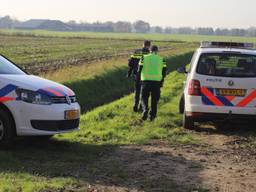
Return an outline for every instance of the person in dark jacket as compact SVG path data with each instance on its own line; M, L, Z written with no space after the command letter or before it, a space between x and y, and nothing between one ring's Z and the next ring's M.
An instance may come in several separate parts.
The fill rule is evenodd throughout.
M144 40L143 48L135 51L134 54L132 54L128 62L128 72L127 77L132 77L134 80L135 84L134 88L135 90L134 103L133 107L133 111L136 112L140 111L141 107L140 103L141 93L141 84L140 75L138 75L138 73L139 63L144 54L145 55L146 55L150 53L151 42L147 40L145 42Z

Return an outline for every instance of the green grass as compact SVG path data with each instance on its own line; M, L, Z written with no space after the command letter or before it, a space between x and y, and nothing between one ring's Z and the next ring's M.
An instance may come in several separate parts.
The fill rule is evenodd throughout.
M142 40L147 39L151 40L164 41L177 41L196 42L213 40L226 41L250 42L255 42L256 44L256 38L254 37L248 37L226 36L218 36L196 35L188 35L166 34L153 34L131 33L118 33L84 32L56 32L52 31L36 30L33 31L29 30L0 30L0 33L5 34L13 34L22 36L23 35L37 36L56 37L66 37L87 38L93 38L114 39L118 39L135 40L133 39Z
M141 121L141 115L132 112L132 95L129 95L119 100L95 109L85 114L81 118L81 130L74 133L56 136L53 141L45 143L40 141L36 142L32 142L28 139L19 141L15 149L11 151L0 151L0 191L23 191L27 192L46 191L87 191L89 184L100 184L105 185L109 182L114 182L118 186L127 185L126 180L132 178L119 161L113 160L105 160L104 154L111 154L115 149L124 144L145 144L153 140L164 140L170 144L183 143L196 143L197 141L190 135L186 133L180 128L181 124L181 117L178 113L177 105L183 84L184 76L175 72L175 68L189 61L191 54L189 55L177 56L173 57L168 60L170 71L162 91L162 96L159 105L159 110L158 117L153 123ZM167 178L161 181L161 188L177 186L171 179ZM152 187L150 183L159 181L153 179L149 180L145 179L137 181L145 186L146 191ZM106 178L111 180L107 183Z
M87 111L95 107L108 103L125 95L132 91L133 84L130 79L126 78L126 74L127 68L125 67L116 67L116 68L100 74L88 79L83 79L76 81L66 82L65 85L71 88L75 92L79 102L82 108L82 112Z

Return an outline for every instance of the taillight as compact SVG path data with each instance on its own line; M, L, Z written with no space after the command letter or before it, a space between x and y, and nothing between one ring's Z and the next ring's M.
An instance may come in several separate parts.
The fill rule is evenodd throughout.
M191 80L189 83L188 94L194 96L201 96L201 90L200 81L196 80Z

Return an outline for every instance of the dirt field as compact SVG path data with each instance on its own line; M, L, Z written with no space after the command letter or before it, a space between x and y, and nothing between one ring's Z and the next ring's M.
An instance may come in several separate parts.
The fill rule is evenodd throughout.
M118 192L131 191L188 191L200 191L243 192L256 192L256 165L255 132L252 125L246 129L240 126L236 128L225 128L225 130L219 131L209 126L203 128L199 128L191 132L197 139L201 141L200 144L192 145L171 145L165 142L158 141L143 145L124 146L119 148L104 155L101 159L97 170L95 176L95 184L89 186L89 191L114 191ZM116 175L117 171L121 174ZM111 175L112 171L115 175Z

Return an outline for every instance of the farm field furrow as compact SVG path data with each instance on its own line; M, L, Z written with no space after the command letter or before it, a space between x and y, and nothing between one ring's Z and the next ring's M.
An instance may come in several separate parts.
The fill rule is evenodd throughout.
M139 48L143 42L142 40L132 40L92 38L74 38L70 37L32 36L28 34L21 35L13 34L6 35L0 34L0 53L9 58L14 62L28 71L35 74L44 73L72 65L80 65L86 63L90 63L95 61L104 59L105 60L110 58L123 56L127 57L134 50ZM163 50L170 50L182 47L187 48L196 46L192 43L188 44L184 42L173 42L157 41L155 42Z

